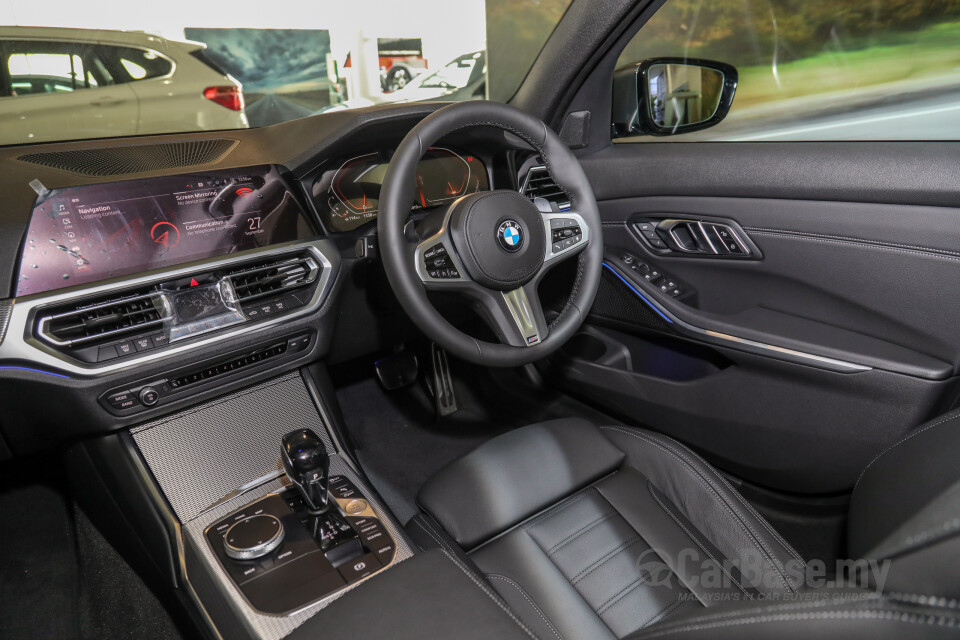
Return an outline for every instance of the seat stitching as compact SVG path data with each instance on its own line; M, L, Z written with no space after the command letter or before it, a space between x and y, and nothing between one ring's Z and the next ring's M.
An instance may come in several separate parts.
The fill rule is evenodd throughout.
M947 598L940 596L933 596L921 594L917 594L896 592L887 592L883 595L889 600L900 601L912 604L941 608L956 609L960 609L960 600Z
M732 486L723 475L713 471L709 464L699 454L682 444L675 441L666 442L662 439L656 438L655 434L647 437L655 439L668 448L673 449L670 443L675 443L680 450L690 454L697 460L701 462L708 472L710 472L724 484L732 496L736 498L757 520L761 526L783 546L785 551L803 564L806 564L792 546L784 540L780 534L755 510L753 506L740 495Z
M918 546L930 541L930 539L948 534L960 528L960 518L953 518L933 527L912 535L901 541L899 547L888 553L887 556L892 557L910 551Z
M947 618L943 616L928 614L905 613L900 611L885 609L877 610L841 610L829 612L786 613L770 615L746 617L715 622L689 625L670 629L659 630L655 629L651 632L643 635L643 638L653 638L691 631L705 630L725 627L767 623L767 622L816 620L829 619L875 619L894 620L914 624L953 628L958 626L956 618Z
M954 415L942 418L939 420L920 429L916 430L902 438L892 445L882 451L868 463L858 478L853 491L855 492L861 481L871 466L887 453L906 442L908 440L935 427L945 423L958 417L960 413L954 413Z
M446 550L442 549L443 553L484 593L502 610L530 637L534 640L539 640L535 634L531 632L515 614L497 597L491 593L489 589L482 584L460 561Z
M619 514L616 513L607 513L599 518L569 535L548 550L546 554L551 555L562 548L574 542L580 537L601 524Z
M452 553L456 554L455 550L447 543L439 533L436 533L432 526L426 519L421 517L417 522L420 527L437 542L441 549L448 550Z
M597 615L602 616L603 613L616 604L625 597L644 584L652 575L648 572L643 572L639 577L609 598L596 609Z
M599 568L618 555L641 540L641 536L637 536L627 541L620 544L583 569L571 579L571 584L576 584L588 575Z
M746 595L748 594L742 585L732 574L728 572L722 562L718 561L715 557L687 528L671 510L667 508L656 494L651 489L650 494L658 504L667 514L707 556L717 564L725 575ZM650 486L648 482L648 491Z
M824 599L796 601L774 605L756 606L749 611L756 615L771 615L781 613L787 613L812 609L821 609L826 607L852 604L848 602L838 602L834 599ZM729 611L713 611L693 617L659 625L657 629L666 629L707 621L738 618L748 614L739 610ZM882 603L882 599L887 596L874 593L854 593L848 594L856 598L855 603L875 608Z
M520 585L508 577L498 574L486 574L487 579L497 579L505 581L516 589L522 595L559 640L563 640L562 636L536 603Z
M722 474L714 472L713 474L723 483L730 492L751 514L755 516L760 524L783 546L785 550L797 560L805 565L805 562L796 551L756 510L729 482ZM710 466L704 458L691 449L677 442L678 447L682 450L692 455L711 471ZM666 442L664 446L669 446Z
M787 591L795 592L795 588L789 584L783 572L773 559L773 555L750 525L733 505L722 496L719 492L690 461L684 459L676 453L666 448L656 441L637 433L614 427L604 426L599 429L619 431L638 439L644 440L667 453L686 466L693 472L695 477L716 496L727 511L743 531L753 537L755 546L765 554L770 564L779 574L780 579Z
M663 608L641 626L640 629L645 628L667 617L676 609L681 606L685 601L678 599L672 603Z
M778 573L783 584L788 591L795 591L794 587L788 583L782 570L773 559L773 555L741 513L737 510L735 505L729 502L700 470L681 452L675 451L650 437L645 434L628 431L624 428L606 426L599 428L618 431L645 441L668 453L688 467L702 484L712 491L725 507L732 517L736 513L734 520L739 524L741 529L753 536L756 547L766 554L771 565Z
M562 512L571 506L578 503L587 497L589 492L594 488L589 487L578 494L567 499L566 504L558 505L555 509L551 509L523 525L523 529L527 529Z
M635 434L629 431L622 431L628 427L623 426L619 430L635 437L642 437L652 443L657 443L665 450L680 456L695 473L714 489L714 493L724 502L729 505L754 536L758 545L765 551L783 580L786 576L774 560L772 551L765 545L744 516L720 491L720 487L714 484L706 474L717 477L725 484L731 495L737 498L756 518L759 524L763 526L773 537L783 545L785 551L804 566L806 564L793 548L782 539L776 531L772 530L770 526L726 480L721 474L715 472L705 460L690 449L675 441L666 441L656 438L654 434ZM696 461L687 457L684 452L689 453L702 463L703 470L697 468ZM676 443L680 449L674 449L670 443ZM794 586L785 584L788 589L795 591Z

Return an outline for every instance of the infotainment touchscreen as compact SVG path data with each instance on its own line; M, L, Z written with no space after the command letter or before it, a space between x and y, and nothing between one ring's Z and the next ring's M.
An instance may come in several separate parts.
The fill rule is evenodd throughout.
M248 168L56 189L46 192L35 205L22 251L17 288L18 297L206 258L308 237L313 235L301 209L276 166L266 165Z

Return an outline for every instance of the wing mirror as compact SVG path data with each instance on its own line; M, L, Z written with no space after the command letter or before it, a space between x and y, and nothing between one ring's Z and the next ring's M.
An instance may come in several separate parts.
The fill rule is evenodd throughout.
M622 67L614 72L612 136L619 137L642 135L664 136L690 132L714 126L726 116L732 103L738 82L738 73L732 65L715 61L681 58L657 58Z

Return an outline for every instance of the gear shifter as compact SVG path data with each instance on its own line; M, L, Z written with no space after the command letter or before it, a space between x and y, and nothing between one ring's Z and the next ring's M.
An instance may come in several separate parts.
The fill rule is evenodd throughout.
M301 429L287 434L282 439L282 463L287 476L300 492L311 514L316 515L326 512L328 505L329 466L330 461L324 444L311 429Z

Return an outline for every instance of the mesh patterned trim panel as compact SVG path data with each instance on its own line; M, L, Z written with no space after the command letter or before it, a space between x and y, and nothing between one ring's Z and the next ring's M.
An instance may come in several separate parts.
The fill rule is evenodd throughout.
M320 416L299 374L294 372L133 429L135 442L181 522L188 522L213 503L242 486L280 468L280 444L283 434L298 428L310 428L318 433L331 453L334 449Z
M163 143L24 154L18 157L20 161L88 176L111 176L140 173L175 168L188 168L217 162L227 155L239 142L232 139L205 139Z

